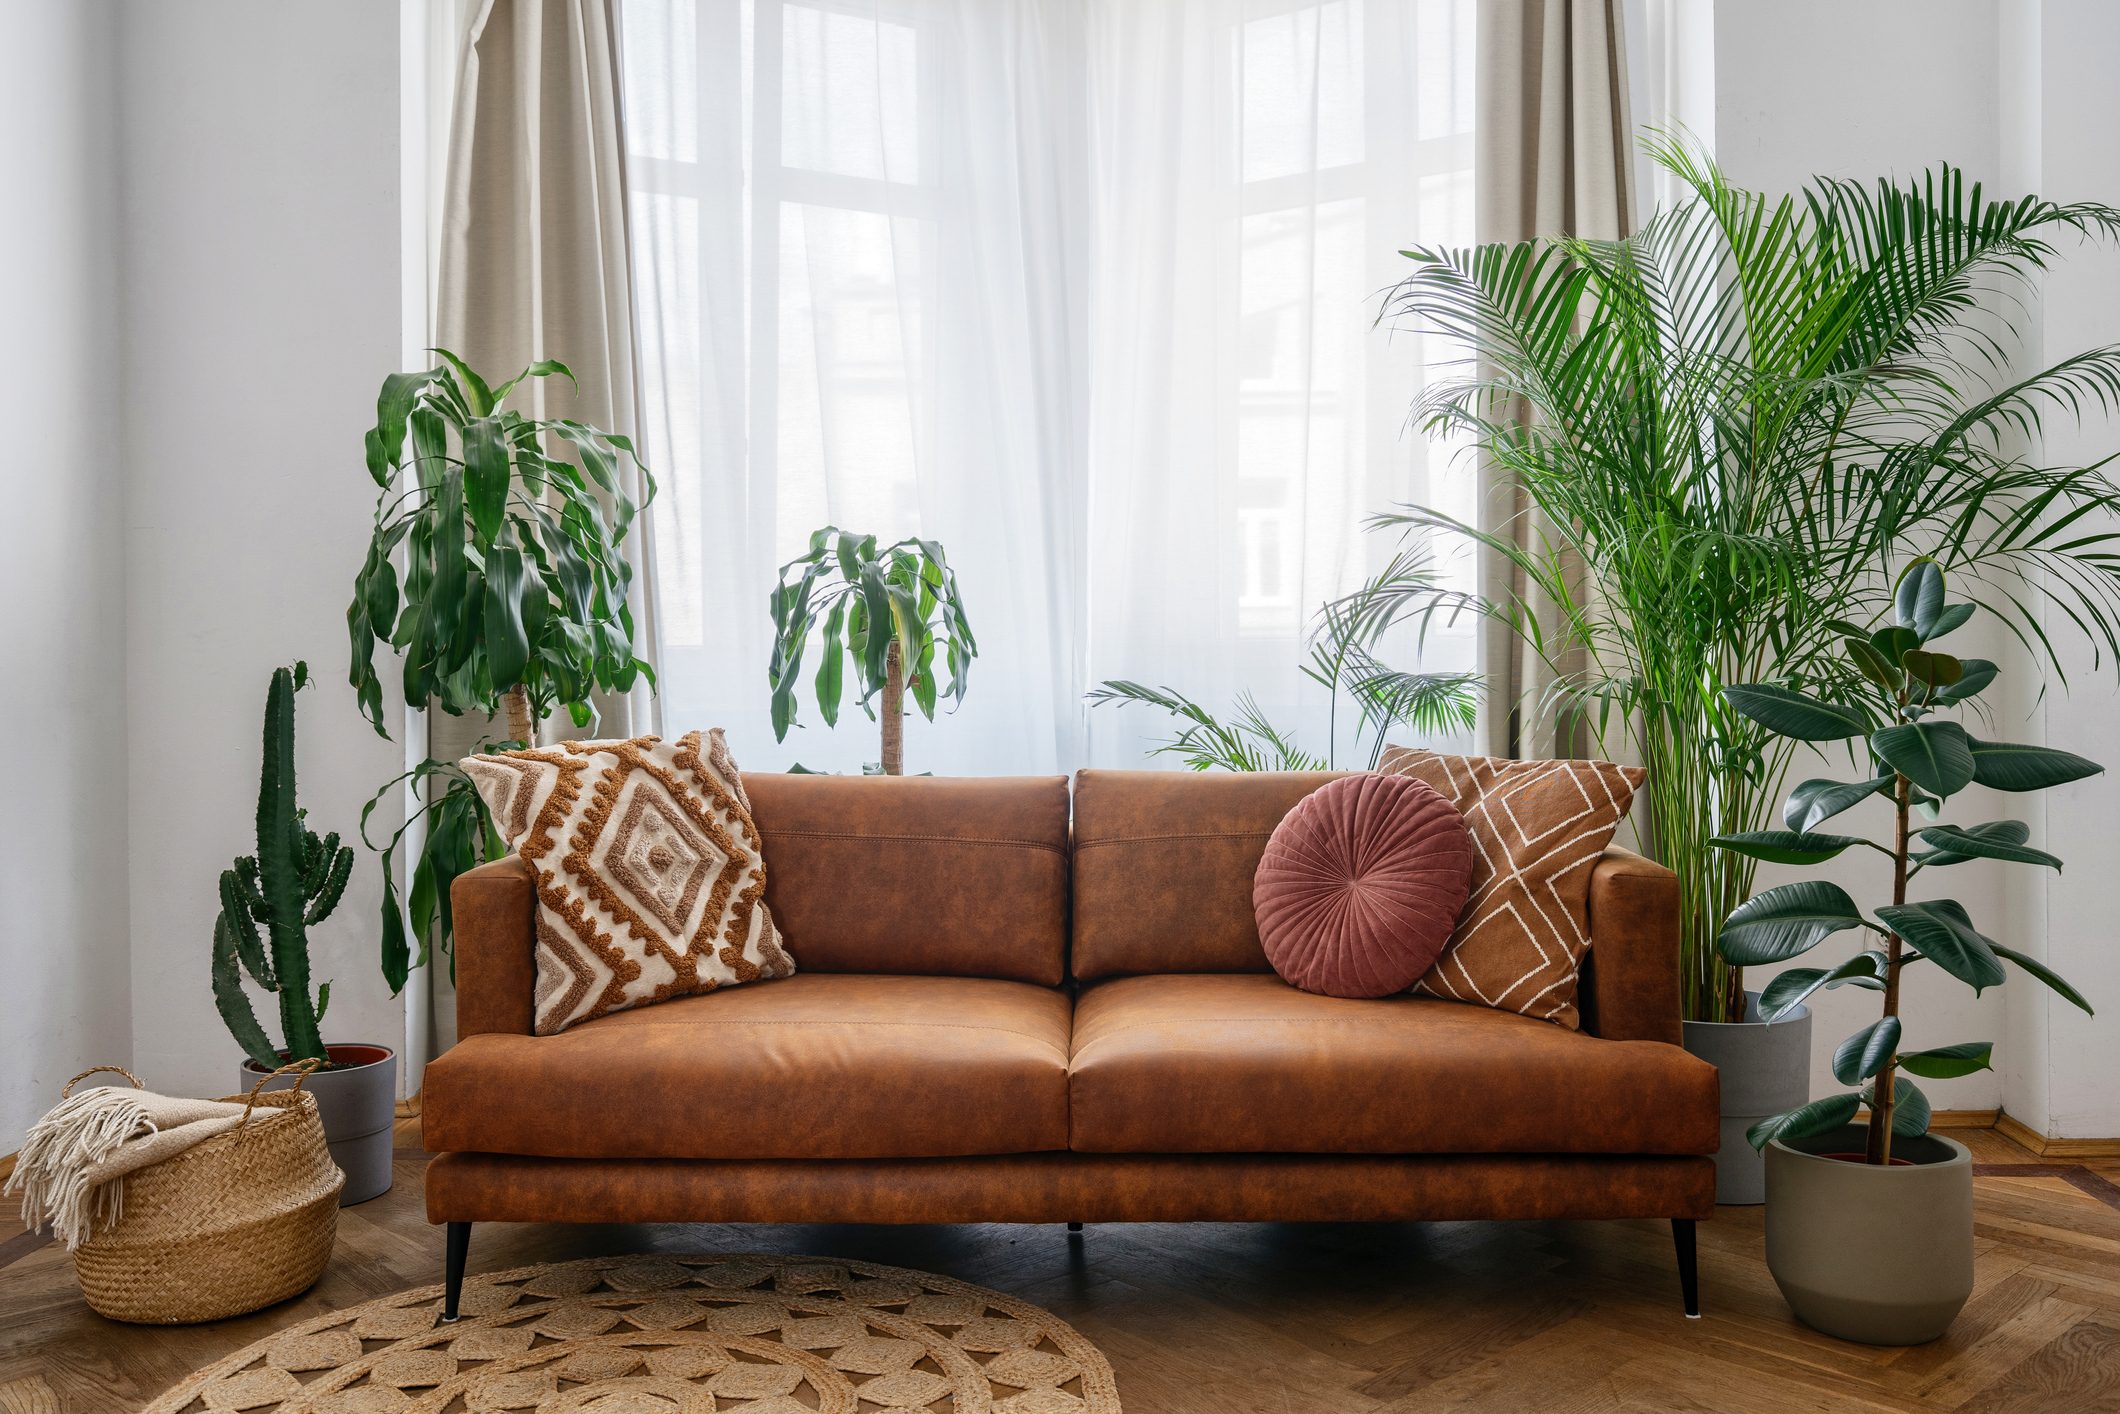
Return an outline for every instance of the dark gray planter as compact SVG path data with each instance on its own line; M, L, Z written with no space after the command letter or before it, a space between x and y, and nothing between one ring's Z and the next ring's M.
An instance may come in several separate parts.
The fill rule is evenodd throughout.
M1750 1205L1766 1202L1765 1160L1746 1140L1746 1131L1760 1119L1794 1108L1809 1100L1811 1014L1805 1006L1774 1022L1760 1020L1757 992L1746 992L1746 1020L1738 1023L1684 1022L1684 1046L1692 1054L1716 1066L1720 1073L1722 1126L1720 1148L1716 1156L1717 1204Z
M392 1185L393 1127L396 1115L397 1055L390 1047L365 1044L327 1044L333 1067L309 1075L302 1087L315 1097L331 1156L347 1178L339 1200L342 1208L384 1194ZM247 1092L265 1073L247 1058L240 1064L240 1088ZM292 1075L269 1080L266 1089L284 1089L294 1083Z
M1793 1311L1806 1325L1841 1339L1889 1347L1924 1343L1944 1335L1974 1287L1974 1222L1971 1154L1964 1146L1938 1135L1894 1139L1893 1156L1911 1162L1885 1167L1823 1156L1838 1153L1861 1156L1867 1139L1866 1125L1853 1124L1791 1143L1776 1140L1767 1147L1766 1257L1770 1272Z

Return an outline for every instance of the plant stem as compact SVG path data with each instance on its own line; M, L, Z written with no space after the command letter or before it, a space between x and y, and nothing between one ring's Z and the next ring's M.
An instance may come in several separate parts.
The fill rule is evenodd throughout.
M536 721L526 688L519 684L505 691L502 697L502 706L510 737L526 747L536 747Z
M1874 1076L1866 1158L1869 1164L1888 1165L1890 1160L1896 1081L1896 1051ZM1893 905L1905 904L1908 878L1910 779L1899 773L1894 786L1895 820ZM1896 1016L1899 1006L1902 938L1895 932L1888 936L1883 1018Z
M898 641L894 638L887 646L885 680L882 692L881 715L882 752L881 759L883 774L890 776L903 775L904 670Z

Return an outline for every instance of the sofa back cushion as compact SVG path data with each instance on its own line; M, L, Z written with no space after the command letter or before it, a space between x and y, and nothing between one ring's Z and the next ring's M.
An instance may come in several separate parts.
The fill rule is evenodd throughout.
M743 777L766 862L768 907L805 971L990 977L1055 986L1064 979L1068 912L1068 788L1064 777L1010 778L855 777L747 772Z
M1291 806L1341 773L1214 773L1084 770L1075 780L1073 974L1086 981L1117 974L1271 971L1259 937L1253 903L1253 877L1267 842ZM802 935L790 924L787 931L805 966L814 966Z

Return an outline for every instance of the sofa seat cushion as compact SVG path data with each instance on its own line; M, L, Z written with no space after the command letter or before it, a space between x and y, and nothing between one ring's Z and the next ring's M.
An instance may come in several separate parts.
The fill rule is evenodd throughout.
M484 1034L467 1037L425 1070L423 1129L430 1150L564 1157L722 1159L944 1157L1066 1149L1069 999L1056 989L994 979L801 973L768 986L732 988L604 1017L551 1036Z
M1296 990L1270 975L1189 974L1119 978L1090 987L1078 998L1070 1069L1072 1148L1090 1153L1495 1153L1712 1154L1720 1143L1716 1069L1670 1044L1602 1039L1516 1014L1410 994L1371 1000L1330 998Z

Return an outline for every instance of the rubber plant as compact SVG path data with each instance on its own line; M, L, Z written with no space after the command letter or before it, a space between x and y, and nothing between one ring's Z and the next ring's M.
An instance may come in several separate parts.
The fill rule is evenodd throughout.
M274 671L266 698L260 790L256 819L256 853L237 858L219 879L220 910L212 931L212 988L219 1013L234 1038L256 1064L270 1071L291 1060L330 1061L319 1030L330 1000L331 984L325 980L312 993L307 929L330 915L341 899L353 865L353 851L334 832L320 837L306 826L306 813L297 805L294 757L295 694L308 681L306 663ZM246 971L257 986L277 996L285 1051L275 1046L258 1019L241 980Z
M1689 1019L1730 1023L1743 1018L1744 980L1713 946L1724 919L1751 894L1757 860L1710 847L1713 836L1767 826L1792 761L1789 744L1724 706L1725 685L1848 674L1828 620L1865 622L1883 612L1893 585L1877 568L1926 551L2058 677L2063 667L2043 625L2066 618L2120 658L2120 494L2104 461L2049 466L2022 453L2061 426L2120 405L2120 346L2092 347L2044 367L2023 357L2024 288L2066 243L2120 238L2120 212L2107 204L1996 196L1952 166L1867 183L1819 177L1789 196L1736 188L1694 141L1652 133L1646 147L1686 193L1623 242L1568 238L1407 252L1412 271L1385 301L1383 319L1439 341L1462 361L1426 383L1411 417L1427 433L1473 445L1497 494L1479 525L1432 506L1405 507L1374 522L1413 549L1438 540L1470 541L1497 571L1492 592L1471 596L1387 571L1359 597L1367 617L1482 614L1545 665L1553 691L1497 694L1495 710L1583 731L1595 750L1646 764L1647 848L1680 876L1682 1009Z
M543 359L495 386L446 349L433 369L388 375L379 393L376 425L366 434L366 466L379 491L372 534L347 613L351 650L350 682L375 731L388 738L378 648L398 657L397 694L409 708L500 719L508 738L491 747L530 745L544 720L563 708L579 729L593 725L592 693L625 693L653 671L633 650L635 624L628 600L632 570L621 548L655 485L628 438L572 419L534 418L508 405L512 394L548 377L574 378L565 364ZM450 886L457 874L506 852L474 789L454 763L428 759L381 788L362 815L363 839L383 857L382 966L394 995L435 946L451 946ZM384 846L366 834L369 814L387 791L409 779L426 798ZM392 870L397 846L423 816L428 822L407 892L417 956L409 945ZM636 504L620 473L630 462L647 492Z
M1908 886L1922 873L1984 859L2061 869L2060 858L2030 846L2028 825L2015 819L1960 826L1939 820L1945 803L1970 784L2012 793L2041 790L2098 774L2102 766L2058 749L1983 740L1941 714L1971 701L1998 676L1994 662L1954 657L1932 645L1974 616L1974 604L1946 602L1946 577L1933 559L1914 560L1897 579L1891 623L1872 632L1846 621L1831 625L1851 674L1832 680L1853 689L1829 698L1777 683L1731 686L1723 691L1729 707L1793 744L1864 741L1858 752L1873 768L1858 780L1806 779L1791 792L1783 809L1784 829L1718 835L1712 845L1754 860L1811 866L1858 847L1882 853L1889 866L1890 901L1865 913L1846 890L1828 881L1802 881L1764 890L1731 913L1717 940L1722 955L1735 966L1773 965L1805 954L1830 936L1856 929L1871 935L1862 951L1831 967L1783 970L1762 991L1761 1012L1772 1021L1821 988L1853 986L1882 993L1881 1017L1839 1044L1832 1069L1839 1083L1863 1088L1818 1099L1752 1126L1748 1137L1757 1149L1776 1139L1799 1139L1847 1125L1867 1106L1867 1162L1889 1164L1893 1138L1926 1134L1931 1105L1909 1076L1950 1078L1990 1068L1992 1045L1984 1040L1902 1050L1901 981L1905 969L1927 963L1978 991L2005 982L2007 960L2088 1013L2086 999L2044 964L1979 932L1964 906L1950 899L1911 900ZM1892 803L1894 825L1891 845L1816 828L1856 804L1881 794Z
M977 649L954 574L940 543L913 537L880 547L876 535L856 535L828 525L812 534L807 552L783 566L769 602L775 633L769 668L772 724L778 741L796 724L806 650L821 624L820 652L812 682L816 704L828 727L836 725L845 693L845 664L852 662L861 710L881 723L880 774L903 775L903 725L907 692L930 722L940 699L961 704ZM946 686L938 686L936 663L939 648L950 677Z

